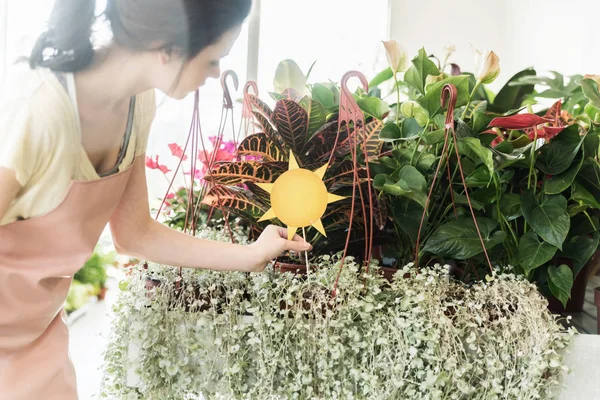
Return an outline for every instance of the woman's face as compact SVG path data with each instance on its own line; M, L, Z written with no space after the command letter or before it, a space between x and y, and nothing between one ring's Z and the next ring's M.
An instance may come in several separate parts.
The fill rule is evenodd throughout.
M208 78L213 78L218 79L221 74L219 63L221 59L228 55L241 31L241 25L228 31L222 35L218 42L205 48L193 58L188 60L175 56L170 60L162 65L159 85L156 86L170 97L176 99L182 99L195 90L204 85Z

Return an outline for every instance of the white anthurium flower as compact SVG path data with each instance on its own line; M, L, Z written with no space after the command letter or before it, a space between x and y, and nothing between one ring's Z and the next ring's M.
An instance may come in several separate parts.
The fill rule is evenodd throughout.
M477 49L474 49L475 55L475 61L476 69L475 67L477 81L478 81L484 84L489 84L493 82L498 76L500 72L499 57L492 51L488 51L482 52Z
M393 39L389 41L384 41L383 43L385 47L387 57L390 67L395 74L399 72L403 72L407 70L409 66L408 52L406 48Z

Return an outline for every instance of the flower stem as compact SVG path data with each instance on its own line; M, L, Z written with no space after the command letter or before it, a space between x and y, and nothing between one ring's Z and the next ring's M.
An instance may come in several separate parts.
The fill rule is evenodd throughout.
M477 81L470 95L466 106L461 116L461 120L464 120L465 118L471 103L476 91L480 85L482 83L479 81Z
M597 228L594 223L587 211L583 211L584 215L585 215L592 226L595 232L597 229Z
M397 125L399 121L400 107L400 95L399 82L397 78L397 74L395 72L394 75L395 87L397 96L396 113L396 123Z
M531 189L531 179L533 172L535 161L535 155L537 140L538 131L537 133L537 127L534 126L534 138L533 145L531 151L531 156L529 172L528 177L528 189ZM535 193L535 185L534 187L534 195Z

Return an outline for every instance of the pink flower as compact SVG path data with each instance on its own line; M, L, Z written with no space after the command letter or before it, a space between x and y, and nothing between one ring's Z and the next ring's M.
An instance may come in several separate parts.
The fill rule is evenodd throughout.
M212 150L210 151L199 150L198 152L197 159L204 164L207 165L213 162L231 161L235 158L236 148L236 144L232 141L225 142L221 141L218 144L218 137L214 136L209 138L210 143L211 141L212 146Z
M168 167L164 165L160 165L158 161L159 157L158 155L155 155L153 159L151 156L146 156L146 166L150 169L157 169L164 173L165 174L171 171Z
M175 194L171 192L172 193L169 193L166 197L167 200L170 200L175 198Z
M183 161L187 160L187 156L184 154L183 150L180 146L175 143L172 143L168 145L170 149L173 156L180 158L182 158Z

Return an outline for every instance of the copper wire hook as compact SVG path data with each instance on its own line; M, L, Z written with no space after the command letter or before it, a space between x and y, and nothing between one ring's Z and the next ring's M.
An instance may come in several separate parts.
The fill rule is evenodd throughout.
M231 95L231 92L227 83L227 78L230 77L232 78L235 90L238 90L239 86L239 79L236 73L232 70L227 70L222 73L221 79L221 84L223 91L223 107L229 109L233 109L233 103Z

